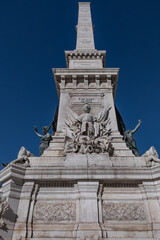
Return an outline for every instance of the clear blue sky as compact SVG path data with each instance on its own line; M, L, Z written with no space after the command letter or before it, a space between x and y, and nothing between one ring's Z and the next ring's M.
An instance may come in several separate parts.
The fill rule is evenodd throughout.
M66 68L64 50L71 50L75 49L76 41L76 34L75 27L77 23L78 13L78 0L63 0L59 1L49 0L1 0L0 3L0 116L0 162L9 162L15 159L21 146L23 146L37 156L39 153L39 138L35 135L33 126L36 125L40 133L42 126L49 125L52 120L58 101L51 68ZM160 154L160 95L159 95L160 83L160 0L140 0L91 0L92 18L95 29L95 41L96 49L103 50L107 50L106 67L120 67L120 73L116 97L116 104L125 122L127 129L133 129L137 123L138 119L142 119L142 126L135 135L140 154L146 151L150 146L154 145Z

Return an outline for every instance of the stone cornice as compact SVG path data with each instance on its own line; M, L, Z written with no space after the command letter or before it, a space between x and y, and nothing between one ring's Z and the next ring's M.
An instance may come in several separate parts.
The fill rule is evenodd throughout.
M22 165L19 165L12 163L10 164L2 170L0 172L0 182L3 182L9 179L22 179L20 180L24 179L25 172L26 168Z
M104 89L110 87L110 83L113 88L113 95L115 99L115 97L116 91L119 73L119 68L114 68L94 69L87 69L89 70L83 69L66 69L60 68L62 69L52 69L56 86L57 90L58 96L60 96L60 88L84 88L82 84L84 80L88 79L88 90L90 87L93 88L102 88ZM89 84L91 83L93 84L91 85ZM93 85L94 82L95 85ZM106 83L106 85L103 84Z
M69 60L90 60L101 59L103 64L103 67L105 67L106 55L106 51L104 50L94 50L94 51L92 50L88 51L90 50L83 51L85 50L81 51L75 50L73 51L65 51L65 56L66 60L67 68L69 67Z
M157 175L157 171L160 171L160 166L152 167L153 168L144 167L140 168L126 167L127 168L121 167L89 167L85 167L79 168L75 167L52 167L50 166L49 168L45 167L34 167L26 169L25 180L29 180L33 179L33 175L34 175L34 179L38 181L42 180L41 176L43 172L43 180L46 181L59 181L80 180L98 180L107 182L114 181L127 181L125 182L132 181L147 181L160 180L160 178L158 174Z

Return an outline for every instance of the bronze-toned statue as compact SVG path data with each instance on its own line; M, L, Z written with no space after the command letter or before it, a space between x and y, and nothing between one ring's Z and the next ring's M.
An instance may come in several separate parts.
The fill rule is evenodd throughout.
M124 139L128 148L132 150L132 152L135 156L139 156L138 150L136 144L136 142L133 136L133 134L137 131L140 126L141 122L141 120L138 120L138 123L136 127L132 130L125 130L124 133Z
M50 127L46 126L42 127L43 135L39 134L37 129L36 126L34 126L35 132L37 136L41 138L41 142L39 147L40 155L42 155L45 149L47 149L52 138L50 133L49 132L49 131L52 125L50 125Z
M42 155L45 149L46 150L49 146L49 144L52 139L52 137L56 131L57 125L58 111L58 107L57 105L56 111L54 116L54 120L52 122L49 127L47 126L42 127L43 135L39 134L36 126L34 126L35 132L37 136L41 138L41 142L39 147L40 155ZM49 131L52 126L53 133L52 136L49 132Z

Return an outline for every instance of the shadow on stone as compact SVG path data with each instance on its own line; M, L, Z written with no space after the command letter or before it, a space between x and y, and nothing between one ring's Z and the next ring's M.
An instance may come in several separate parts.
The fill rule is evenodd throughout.
M5 239L0 236L0 240L5 240Z
M4 223L4 225L1 228L3 231L8 232L8 229L6 223ZM0 236L1 237L1 236ZM0 239L1 239L1 238Z
M17 217L17 213L16 215L10 207L7 212L6 212L4 216L6 220L10 220L8 221L13 222L15 223L17 219L18 215Z

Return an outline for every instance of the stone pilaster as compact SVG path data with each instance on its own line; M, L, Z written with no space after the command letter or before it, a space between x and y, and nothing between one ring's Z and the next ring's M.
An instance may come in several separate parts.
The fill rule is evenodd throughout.
M9 207L8 211L7 211L4 216L5 222L4 228L3 226L1 230L0 228L0 237L5 240L11 240L14 231L15 223L17 220L19 216L17 212L17 211L19 204L23 182L24 172L25 174L25 168L20 166L16 166L15 164L11 164L6 167L0 177L0 182L2 182L2 198L6 197L8 199Z
M98 181L79 181L76 186L77 190L77 207L76 222L78 223L77 236L77 237L81 239L89 237L90 238L91 236L94 240L94 237L102 237L102 232L99 223L99 215L98 210L99 212L97 194L98 193L99 183Z

